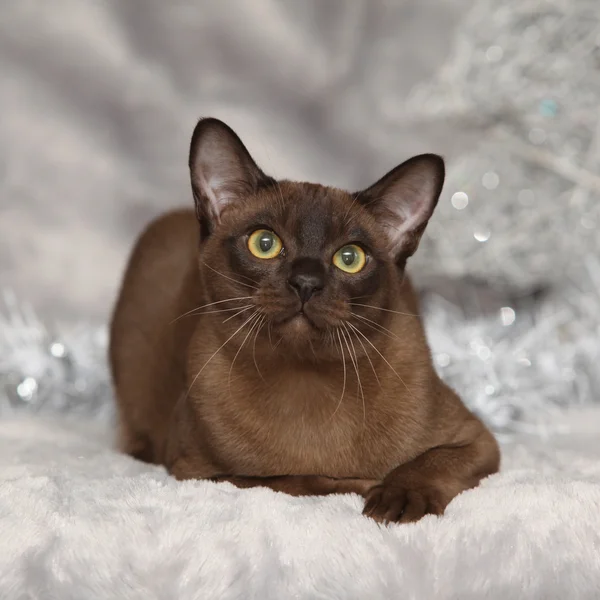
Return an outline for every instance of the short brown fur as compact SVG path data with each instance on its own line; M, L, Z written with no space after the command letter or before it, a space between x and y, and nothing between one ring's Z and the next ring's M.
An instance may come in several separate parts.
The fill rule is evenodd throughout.
M224 210L210 230L203 231L203 209L174 211L153 222L138 240L128 266L111 325L110 359L119 407L122 449L136 458L165 465L175 477L226 480L242 488L260 485L295 495L357 492L365 498L365 514L381 521L414 521L428 513L441 514L453 497L499 469L499 451L495 439L452 390L436 376L418 312L417 297L403 269L406 255L390 261L383 246L374 249L371 270L360 285L368 292L353 305L324 290L305 304L306 318L280 319L281 310L298 311L298 299L258 263L246 269L243 242L247 224L260 214L277 224L279 236L290 241L285 261L310 253L299 241L298 224L308 214L320 216L303 240L308 244L325 221L335 250L353 218L368 239L382 240L381 221L345 191L312 184L268 181L246 194L244 202ZM256 305L261 308L262 327L257 317L244 326ZM422 229L409 243L413 253ZM239 315L233 307L253 306ZM226 300L249 295L245 300Z

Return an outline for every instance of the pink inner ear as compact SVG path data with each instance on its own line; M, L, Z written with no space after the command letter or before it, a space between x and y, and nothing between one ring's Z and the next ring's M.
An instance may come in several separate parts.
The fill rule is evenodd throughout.
M190 153L190 165L192 184L196 191L195 196L200 212L216 224L220 222L221 215L227 206L243 198L255 188L260 178L264 176L234 132L222 123L211 120L199 122L193 137Z
M430 217L430 206L428 206L427 198L420 195L416 190L411 193L406 188L400 191L402 198L394 204L395 210L398 214L400 222L396 229L398 236L416 229L425 221Z
M410 182L400 181L385 195L383 203L386 208L386 227L394 245L403 245L403 239L420 229L428 220L431 216L436 200L431 184L424 181L422 187L418 188Z
M220 214L223 209L222 203L220 201L218 196L215 192L215 189L218 189L217 185L210 180L216 179L213 177L208 180L204 172L200 169L196 174L198 183L203 195L208 201L210 208L210 212L216 223L220 223Z
M408 256L416 250L421 236L437 202L444 178L444 170L442 158L430 155L422 155L409 160L390 172L366 192L373 198L371 209L388 234L394 254Z
M215 136L216 139L208 139L199 146L196 156L194 175L203 195L210 204L212 212L217 220L226 205L236 198L233 192L236 183L242 181L247 174L245 169L234 149L230 147L227 139L221 139Z

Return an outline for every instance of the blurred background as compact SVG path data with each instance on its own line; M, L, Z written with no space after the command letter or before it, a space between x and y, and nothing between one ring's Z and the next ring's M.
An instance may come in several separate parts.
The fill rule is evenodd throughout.
M352 189L363 188L401 161L418 152L441 152L448 162L448 178L440 204L411 267L423 291L429 333L437 368L497 430L540 430L541 423L556 422L555 409L599 398L600 278L600 14L596 0L316 0L232 0L228 1L156 0L4 0L0 28L0 287L9 291L2 343L8 347L0 373L11 404L52 404L67 391L77 401L107 396L103 357L105 339L66 333L85 322L102 330L110 312L127 256L138 233L150 219L172 206L192 205L187 168L188 139L199 116L220 117L236 130L264 170L277 177L311 180Z
M191 1L133 0L55 0L4 1L0 29L1 114L0 131L1 182L0 259L3 279L47 317L74 320L107 317L128 252L139 230L153 217L171 206L192 205L186 160L191 132L199 116L217 116L235 128L263 168L276 176L317 181L352 188L367 184L415 151L450 151L455 143L452 133L413 128L400 109L413 85L433 75L450 52L454 30L469 3L459 2L441 6L437 1L330 0L301 2L274 0ZM382 130L393 127L393 136L382 141Z

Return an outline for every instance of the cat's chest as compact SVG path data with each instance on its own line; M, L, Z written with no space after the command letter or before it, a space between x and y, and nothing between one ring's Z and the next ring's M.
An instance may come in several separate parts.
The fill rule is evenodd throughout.
M401 459L403 431L401 426L388 416L384 420L364 403L358 390L334 385L326 381L299 375L291 381L269 381L264 385L234 387L209 407L205 414L209 425L218 438L218 454L221 461L234 472L250 475L295 474L324 474L334 476L373 476L386 473Z

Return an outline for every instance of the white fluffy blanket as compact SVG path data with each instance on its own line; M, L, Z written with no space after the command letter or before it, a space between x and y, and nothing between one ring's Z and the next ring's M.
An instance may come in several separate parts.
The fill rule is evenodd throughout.
M290 598L365 599L396 598L483 598L600 599L600 441L597 434L600 408L570 416L571 434L551 437L551 442L525 440L505 448L503 473L487 479L479 489L466 492L453 501L442 518L428 517L416 524L382 527L360 515L361 499L355 496L297 499L264 489L238 490L231 485L200 482L177 483L160 468L150 467L113 451L107 437L89 425L32 418L0 422L0 599L5 600L32 598L70 600L95 599L171 599L256 598L261 600Z

